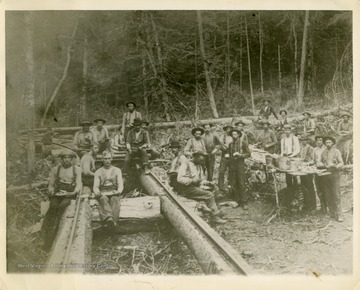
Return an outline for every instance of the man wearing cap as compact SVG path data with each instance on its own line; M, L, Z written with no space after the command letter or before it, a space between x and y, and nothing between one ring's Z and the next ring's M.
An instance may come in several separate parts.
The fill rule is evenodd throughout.
M141 163L144 169L145 174L149 174L148 161L148 157L146 149L149 147L149 142L150 142L148 133L143 129L141 127L142 121L139 119L135 119L133 123L133 129L130 130L126 139L126 148L127 148L124 165L124 173L128 174L130 165L132 158L137 156L140 157Z
M315 120L311 118L311 113L307 111L306 111L302 114L305 116L304 123L304 128L303 133L311 136L315 134L316 125L315 124Z
M338 221L342 223L343 219L341 201L340 175L339 171L344 164L340 151L336 148L334 146L336 142L333 137L324 137L324 140L326 148L323 153L321 157L321 161L318 165L318 168L325 168L332 174L324 176L324 183L326 186L326 198L328 205L330 213L330 217L334 218Z
M263 127L263 131L259 134L256 146L259 147L272 154L276 152L278 143L277 138L275 132L271 129L270 128L270 122L268 121L262 121L261 123Z
M213 179L213 175L215 163L215 155L218 150L222 148L224 148L224 146L217 134L213 133L212 130L213 125L211 124L205 124L204 126L203 124L204 132L203 138L204 142L206 151L208 154L206 158L205 165L207 172L207 179L210 181L214 180Z
M71 203L71 199L75 199L77 194L81 192L82 187L81 174L81 169L73 164L73 160L77 155L69 150L64 150L59 155L61 164L52 169L49 178L48 192L50 199L50 205L43 222L42 229L42 233L44 244L44 249L47 250L51 247L59 226L61 218L66 208Z
M271 114L273 114L276 119L278 119L277 115L275 111L271 105L270 107L270 100L268 99L264 99L263 102L263 104L259 112L259 116L260 116L262 120L268 120Z
M96 124L96 128L95 126L92 131L94 136L94 141L99 147L99 152L101 153L106 149L111 151L109 139L110 140L108 129L103 126L106 122L107 121L101 118L97 118L99 119L95 119L94 122Z
M75 133L74 142L74 144L77 149L78 153L80 157L86 152L88 152L93 145L94 143L94 136L92 132L91 130L90 132L90 127L92 123L88 121L83 121L80 125L83 129Z
M243 209L246 210L248 209L247 203L248 197L248 193L246 189L245 180L246 169L245 168L245 158L252 157L247 142L241 138L242 132L237 129L233 129L230 133L233 139L228 148L227 153L225 157L230 159L230 165L229 182L231 186L231 191L234 198L238 203L242 204Z
M284 133L280 143L281 147L281 156L292 157L296 157L300 152L300 146L298 138L291 132L291 125L287 124L286 123L283 127ZM296 184L296 177L286 173L286 181L287 187L290 187Z
M315 190L313 182L313 174L306 174L308 175L300 176L301 182L301 184L307 188L307 191L305 191L304 200L304 209L310 211L315 210L316 208L316 199ZM309 140L309 138L306 134L302 134L299 139L300 143L300 157L304 162L309 164L313 163L314 151L312 146L308 144Z
M187 162L187 158L185 156L181 151L181 146L179 141L172 141L170 144L170 148L173 155L174 155L174 159L172 160L170 168L168 171L169 181L170 186L174 188L175 191L178 191L178 186L177 179L178 171L180 167L183 162Z
M280 116L278 130L282 130L285 125L288 124L287 117L287 111L283 109L284 110L280 110L279 114Z
M326 192L325 194L326 188L326 184L325 186L326 179L324 179L324 176L319 175L315 175L315 184L317 191L317 193L321 203L321 211L326 214L327 212L327 207ZM326 148L326 147L323 142L323 137L321 136L315 136L316 146L313 151L313 159L311 163L311 165L315 164L317 167L321 162L321 157Z
M86 193L91 194L91 191L93 187L95 171L96 170L95 163L95 159L99 151L99 148L97 144L94 144L90 151L83 155L80 161L80 166L82 173L82 181L84 189L83 188L83 193Z
M136 104L136 103L131 101L131 102L126 103L127 109L128 107L128 112L124 113L123 117L122 126L122 133L125 138L125 142L129 131L132 127L135 119L142 120L142 116L141 113L136 110L137 105Z
M178 192L186 197L191 199L205 202L207 206L211 211L212 221L216 223L225 223L226 221L218 217L219 211L215 201L214 194L210 191L202 188L204 186L210 186L213 184L205 179L205 175L203 171L202 165L205 161L207 153L202 150L193 152L191 160L186 162L182 162L179 168L178 173L177 180L179 188Z
M191 157L193 152L201 150L206 152L205 144L203 139L202 136L204 133L204 129L199 127L195 128L193 128L191 132L193 136L188 140L186 145L184 149L184 152L185 156L190 157Z
M240 130L242 134L241 133L241 138L248 143L248 137L244 130L245 123L241 120L237 122L236 121L235 126L237 126L237 130L238 129Z
M230 134L230 133L233 128L233 127L228 125L228 126L223 127L224 133L222 137L222 143L224 144L224 148L222 148L222 152L220 164L219 169L218 186L220 191L225 192L226 190L224 182L225 178L225 174L229 167L230 161L229 163L229 158L226 158L225 155L227 152L229 144L232 142L232 138Z
M341 115L342 121L339 123L338 130L341 135L346 135L352 132L352 124L350 121L349 123L350 115L349 113L344 113Z
M95 196L99 203L99 209L102 220L106 225L109 229L113 229L117 224L119 217L120 208L119 206L120 198L119 196L123 190L123 182L122 173L120 169L112 165L112 155L110 151L105 150L102 155L103 166L96 171L94 177L94 182L93 191Z

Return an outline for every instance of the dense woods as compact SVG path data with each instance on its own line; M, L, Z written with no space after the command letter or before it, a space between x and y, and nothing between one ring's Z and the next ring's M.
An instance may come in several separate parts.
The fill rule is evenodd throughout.
M343 11L50 11L6 12L7 122L10 130L24 128L46 126L75 126L83 119L101 115L111 123L120 123L125 102L133 99L138 103L143 114L152 121L162 121L250 115L256 112L263 97L271 98L275 107L300 108L304 104L332 105L352 101L352 13Z

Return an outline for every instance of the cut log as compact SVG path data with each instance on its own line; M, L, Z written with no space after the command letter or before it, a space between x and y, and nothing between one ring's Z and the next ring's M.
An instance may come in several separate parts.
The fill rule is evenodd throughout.
M17 186L10 186L5 190L8 192L10 192L20 190L30 190L35 189L37 188L46 186L48 183L48 181L42 181L44 182L39 182L25 185Z

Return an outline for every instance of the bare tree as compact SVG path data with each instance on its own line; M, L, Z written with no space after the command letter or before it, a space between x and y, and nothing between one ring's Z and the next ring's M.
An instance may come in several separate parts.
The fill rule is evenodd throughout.
M82 95L80 98L80 116L81 120L84 120L86 117L86 103L87 85L87 81L88 61L88 43L86 35L84 39L83 59L83 80Z
M246 14L244 14L245 32L246 36L247 52L248 65L249 75L249 81L251 97L251 102L252 106L253 114L255 114L255 110L254 97L252 81L251 70L251 66L250 51L249 44L248 29L247 25Z
M262 96L264 96L264 92L263 77L262 59L263 53L263 35L261 21L261 14L259 11L258 15L259 31L259 48L260 46L259 58L260 74L260 78L261 92Z

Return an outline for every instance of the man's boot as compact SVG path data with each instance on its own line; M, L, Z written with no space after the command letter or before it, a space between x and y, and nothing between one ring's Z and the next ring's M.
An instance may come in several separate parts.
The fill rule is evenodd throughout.
M218 216L217 215L212 217L212 222L218 224L222 224L226 223L226 220L222 219Z
M144 170L144 174L147 175L150 173L150 169L148 164L144 164L143 166Z

